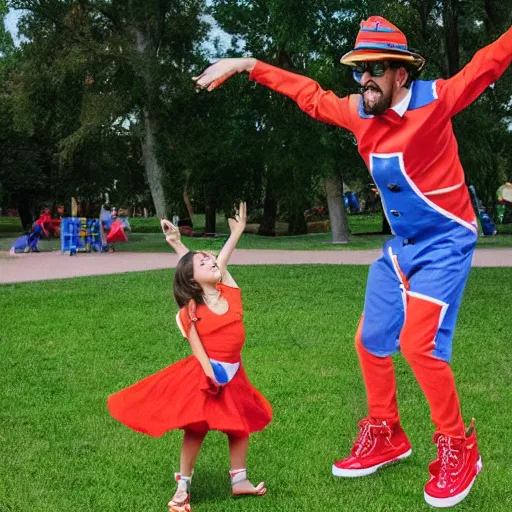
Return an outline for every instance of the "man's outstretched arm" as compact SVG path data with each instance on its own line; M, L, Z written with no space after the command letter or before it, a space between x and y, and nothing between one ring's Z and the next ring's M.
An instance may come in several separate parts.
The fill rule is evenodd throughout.
M512 61L512 27L497 40L477 52L469 63L458 73L446 81L441 79L436 82L436 87L439 99L447 104L449 114L453 116L465 108L478 98L483 92L503 74Z
M292 73L251 58L241 58L239 59L223 59L209 67L201 75L193 78L199 88L206 88L210 91L217 87L234 74L240 72L250 73L250 79L255 81L289 97L295 101L301 109L315 119L351 130L353 123L352 119L357 107L358 96L350 96L339 98L331 91L325 91L314 80L298 74Z

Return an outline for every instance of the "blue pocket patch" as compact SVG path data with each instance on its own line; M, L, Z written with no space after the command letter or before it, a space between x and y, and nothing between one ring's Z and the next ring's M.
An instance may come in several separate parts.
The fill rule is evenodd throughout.
M219 384L226 384L229 380L228 374L222 365L218 363L211 361L215 379Z

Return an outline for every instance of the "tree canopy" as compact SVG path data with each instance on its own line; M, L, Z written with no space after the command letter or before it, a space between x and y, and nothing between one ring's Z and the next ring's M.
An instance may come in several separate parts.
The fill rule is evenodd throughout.
M295 0L63 0L0 0L0 14L4 19L11 8L20 12L19 31L22 41L17 47L2 23L0 30L0 77L3 100L0 104L0 182L4 191L3 206L16 204L27 226L39 205L68 201L72 195L94 203L106 192L121 206L152 203L157 215L186 214L184 191L194 209L209 213L208 230L214 229L215 211L227 212L241 198L248 200L250 210L262 209L262 233L272 233L277 216L288 219L291 233L306 232L304 211L314 205L329 204L329 209L341 208L341 183L363 187L370 180L350 133L311 120L288 99L248 81L246 76L235 77L211 94L196 94L191 78L213 60L223 56L251 56L310 77L341 96L358 90L349 70L338 64L341 55L352 48L361 20L376 13L384 16L401 28L408 38L409 46L427 57L426 78L447 77L459 71L478 49L494 40L511 25L512 0L393 0ZM512 72L508 72L453 121L468 182L474 184L484 202L490 205L497 187L512 176L511 94ZM222 44L215 36L221 28L229 42Z

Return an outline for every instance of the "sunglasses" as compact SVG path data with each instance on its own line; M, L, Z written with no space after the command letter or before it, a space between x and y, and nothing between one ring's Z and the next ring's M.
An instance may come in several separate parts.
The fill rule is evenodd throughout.
M370 61L368 62L360 62L352 69L354 78L357 83L360 83L362 77L365 72L367 72L373 77L379 77L383 76L388 68L397 69L404 64L399 62L385 61Z
M367 62L361 62L356 65L353 69L355 73L362 76L365 72L369 72L370 75L374 77L379 77L383 76L387 69L390 68L397 69L402 64L394 62L384 61L371 61Z

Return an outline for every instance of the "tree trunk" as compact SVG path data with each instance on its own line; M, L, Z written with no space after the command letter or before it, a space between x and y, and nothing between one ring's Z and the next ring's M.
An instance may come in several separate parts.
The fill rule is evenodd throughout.
M459 71L460 67L459 41L458 32L458 18L459 0L443 0L443 23L444 31L445 49L447 57L448 69L448 74L450 77L454 75Z
M20 192L17 196L16 204L21 223L24 231L28 231L32 229L33 219L32 215L31 210L30 200L27 194Z
M144 76L145 86L146 101L143 107L144 125L145 132L142 139L142 148L145 171L157 216L161 218L167 216L167 203L163 186L163 172L156 155L156 146L157 120L155 106L155 102L156 94L151 74L151 63L153 59L152 50L149 39L143 31L138 29L135 31L136 37L136 49L140 56L141 70Z
M145 130L142 142L142 147L145 171L157 216L160 218L167 216L167 204L163 187L162 173L162 169L157 160L154 131L154 123L147 109L143 109Z
M267 172L267 179L264 203L263 220L258 229L258 234L264 236L275 236L275 225L277 217L278 202L273 191L272 183Z
M421 32L424 44L428 42L428 26L431 13L436 3L436 0L421 0L414 4L418 13L420 19L421 25Z
M206 201L205 212L205 233L216 233L216 203L214 199L209 199Z
M332 238L332 244L341 244L348 243L349 229L346 213L343 205L342 188L342 181L340 175L333 175L326 178L324 183L327 200Z
M289 213L289 220L288 235L296 235L307 234L308 231L307 226L307 222L304 216L305 206L301 204L297 205L293 205L293 209Z
M500 24L503 20L500 10L500 6L501 2L496 2L496 0L484 0L484 5L486 16L484 16L484 24L486 31L487 40L491 39L495 32L497 26L500 26Z
M190 219L193 220L193 209L192 204L190 198L188 194L188 182L187 182L184 189L183 197L186 208Z
M310 206L309 201L306 197L306 190L312 186L311 175L304 175L304 169L296 168L291 166L288 170L290 178L288 182L288 190L285 190L288 196L286 202L289 218L288 235L299 235L308 233L308 226L304 213Z

